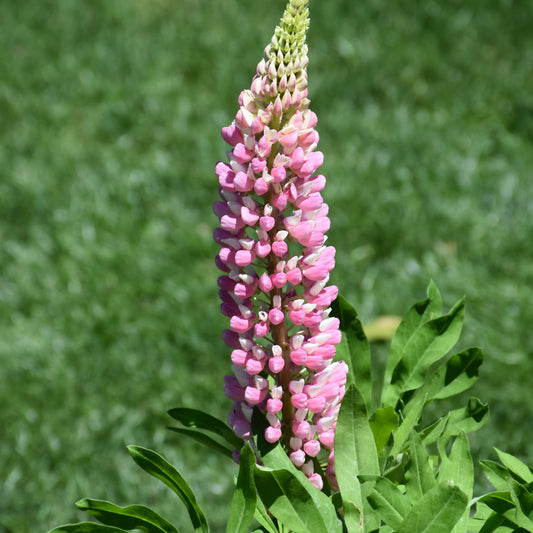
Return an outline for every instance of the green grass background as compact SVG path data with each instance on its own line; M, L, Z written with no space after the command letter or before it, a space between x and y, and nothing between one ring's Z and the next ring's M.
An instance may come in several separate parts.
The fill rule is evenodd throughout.
M222 396L223 376L229 367L229 354L219 338L225 323L218 310L211 205L218 195L214 164L225 156L218 130L233 120L238 92L248 85L285 2L181 0L4 0L0 7L0 532L42 532L58 524L81 519L72 502L84 496L152 505L188 532L184 510L173 496L134 465L123 446L133 443L158 449L180 468L208 510L215 531L223 531L235 466L166 431L166 409L182 405L201 408L224 418L231 404ZM329 240L339 249L333 278L366 322L384 314L401 314L423 295L429 279L435 279L449 307L466 292L468 311L462 345L482 345L487 359L474 394L491 403L492 420L471 442L476 455L489 456L494 445L533 463L531 392L533 369L533 31L533 4L527 0L458 1L311 0L310 95L318 117L332 223Z

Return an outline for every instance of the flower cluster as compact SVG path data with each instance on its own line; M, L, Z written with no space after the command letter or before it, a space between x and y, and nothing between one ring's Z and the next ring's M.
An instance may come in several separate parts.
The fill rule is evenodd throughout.
M315 128L318 118L309 108L307 93L307 47L305 40L308 24L307 0L290 0L249 89L242 92L239 98L240 107L232 124L222 130L223 139L233 148L227 152L228 162L218 162L216 170L220 185L220 199L212 208L221 221L213 236L221 248L215 261L224 274L218 279L222 313L229 318L229 329L223 333L224 342L230 347L233 375L226 377L225 393L235 403L228 421L240 438L251 439L251 416L255 406L265 413L269 426L265 432L265 439L272 443L282 440L293 461L317 487L322 488L322 477L313 469L313 459L321 454L327 463L326 473L334 486L333 444L336 421L346 384L347 365L342 361L333 361L341 337L338 318L329 317L331 303L337 296L337 287L327 284L334 265L335 248L325 245L330 224L327 205L320 194L326 183L324 176L315 173L323 161L323 154L316 150L319 138Z

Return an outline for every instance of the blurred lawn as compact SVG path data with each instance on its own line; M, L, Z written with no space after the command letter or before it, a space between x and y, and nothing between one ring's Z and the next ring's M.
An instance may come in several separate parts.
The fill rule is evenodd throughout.
M83 496L151 504L172 521L186 523L180 504L134 465L123 446L132 443L156 448L177 464L211 514L215 531L222 531L229 504L233 464L197 455L196 446L165 430L167 409L180 405L197 406L224 418L230 405L221 392L229 357L219 337L226 322L219 316L211 234L216 221L210 210L218 189L213 167L226 150L218 131L232 120L239 91L248 86L258 61L284 6L284 1L206 0L25 0L0 2L0 407L0 532L31 533L80 518L72 503ZM533 179L533 4L527 0L425 2L373 0L311 1L310 84L313 108L318 114L332 222L330 241L339 248L335 280L366 322L382 314L401 314L423 294L430 277L435 280L449 306L466 292L469 306L462 344L482 345L487 355L481 382L474 392L492 406L492 422L472 441L475 452L488 457L492 444L533 463L531 395L533 368Z

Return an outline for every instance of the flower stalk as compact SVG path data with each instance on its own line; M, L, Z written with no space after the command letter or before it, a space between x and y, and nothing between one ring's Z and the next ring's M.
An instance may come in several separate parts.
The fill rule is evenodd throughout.
M293 463L318 487L322 487L322 477L314 471L313 458L325 459L327 477L335 488L333 449L336 421L346 382L347 365L342 361L334 361L336 346L341 340L338 319L329 317L331 302L337 297L337 288L328 282L334 264L335 248L325 245L330 224L327 205L320 194L326 183L324 176L316 173L323 161L323 154L316 150L319 138L316 128L317 117L309 108L306 68L308 64L306 37L309 24L307 0L290 0L260 63L250 88L241 92L238 111L232 124L222 130L222 137L232 147L227 153L228 161L216 164L220 198L212 208L221 221L213 236L221 248L215 262L224 274L219 279L221 310L231 320L222 338L231 349L233 375L226 376L225 394L235 403L228 420L238 436L252 439L251 418L255 406L265 413L269 424L264 436L271 443L282 441Z

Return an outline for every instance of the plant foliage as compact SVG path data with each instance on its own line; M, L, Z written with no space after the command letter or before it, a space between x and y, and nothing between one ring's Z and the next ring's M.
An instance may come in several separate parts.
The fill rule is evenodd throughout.
M351 363L352 373L337 423L335 445L335 466L339 490L326 484L321 492L293 464L280 445L270 445L262 437L265 422L259 411L254 414L254 441L245 443L236 437L225 423L201 411L183 408L172 409L168 413L183 426L171 429L227 456L239 451L239 466L234 495L227 523L227 532L360 533L380 532L419 533L533 531L533 474L529 467L511 455L496 449L500 462L481 461L481 469L496 491L474 497L474 466L467 436L487 422L488 406L473 396L462 406L434 419L428 418L428 404L466 392L476 381L483 358L480 348L472 347L453 354L452 349L459 337L464 313L464 301L460 300L448 313L442 315L440 294L435 284L430 283L426 298L410 308L393 337L381 381L371 370L371 351L354 308L340 296L333 305L333 313L340 318L344 338L337 355ZM140 530L152 533L177 533L179 529L150 508L139 505L123 507L100 500L82 499L76 505L102 523L86 522L58 527L51 532L95 533ZM180 497L195 531L209 532L208 522L187 482L161 455L141 447L129 446L130 455L142 469L164 483Z

